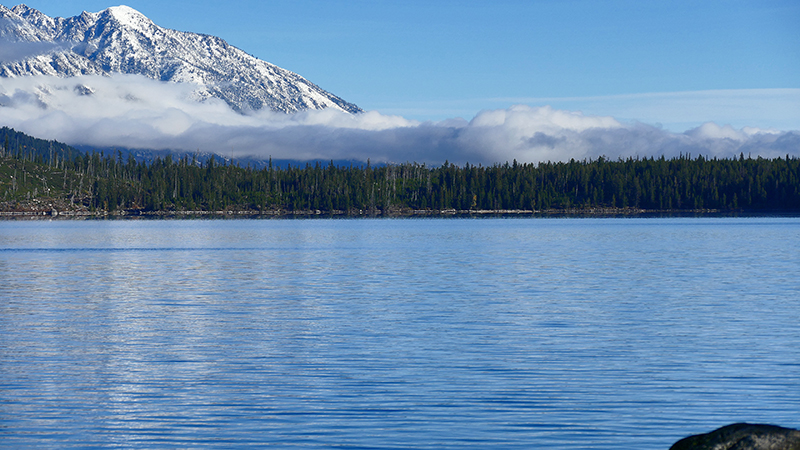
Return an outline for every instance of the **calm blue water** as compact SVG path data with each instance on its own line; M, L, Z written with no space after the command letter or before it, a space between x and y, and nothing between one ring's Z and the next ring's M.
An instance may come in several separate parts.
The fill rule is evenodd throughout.
M0 447L120 447L197 448L264 447L396 449L426 448L665 449L682 437L739 421L764 422L800 428L800 218L696 219L529 219L367 220L0 221Z

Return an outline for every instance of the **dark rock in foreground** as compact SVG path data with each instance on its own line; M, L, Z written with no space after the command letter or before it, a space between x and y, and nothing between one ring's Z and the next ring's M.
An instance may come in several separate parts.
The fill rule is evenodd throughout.
M723 427L709 433L691 436L683 439L673 445L669 450L800 450L800 430L793 429L770 425L738 423Z

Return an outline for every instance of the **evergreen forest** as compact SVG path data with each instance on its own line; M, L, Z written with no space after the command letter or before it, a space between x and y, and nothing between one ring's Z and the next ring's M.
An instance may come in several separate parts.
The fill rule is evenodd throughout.
M271 163L261 168L244 167L212 157L202 161L190 156L156 158L149 161L138 161L130 155L81 152L58 142L39 140L5 128L0 129L0 202L4 211L45 208L128 214L235 211L256 214L320 213L327 214L409 214L429 212L496 212L511 211L542 212L563 211L590 212L594 210L800 212L800 159L792 157L769 159L740 156L732 159L710 159L703 157L605 159L562 162L496 164L491 166L445 164L434 167L416 163L377 165L341 165L317 162L279 168Z

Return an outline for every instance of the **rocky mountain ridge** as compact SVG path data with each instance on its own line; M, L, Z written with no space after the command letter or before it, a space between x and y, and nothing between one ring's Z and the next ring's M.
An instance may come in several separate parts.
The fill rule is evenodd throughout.
M0 5L0 41L7 50L0 50L0 77L14 77L34 75L50 75L64 77L87 75L137 74L156 80L197 85L193 95L200 101L210 98L221 98L234 109L241 112L266 108L276 111L290 113L311 109L333 108L353 113L362 112L360 108L322 89L299 75L254 57L215 36L173 30L160 27L138 11L126 6L112 7L96 13L85 12L70 18L50 17L35 9L22 5L10 8Z

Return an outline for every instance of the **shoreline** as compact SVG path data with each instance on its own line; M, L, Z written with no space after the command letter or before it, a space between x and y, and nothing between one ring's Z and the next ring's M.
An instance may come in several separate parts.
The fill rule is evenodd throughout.
M90 210L86 208L64 208L64 204L59 205L61 209L49 202L38 202L36 205L18 205L14 208L9 208L10 205L0 205L0 220L27 219L91 220L170 219L201 219L206 218L259 219L326 218L449 218L514 217L548 218L559 217L584 218L644 217L751 217L800 216L800 212L776 210L760 211L701 209L687 209L653 210L634 208L557 208L545 210L528 210L506 209L491 210L421 209L395 208L384 210L377 209L367 210L293 210L275 209L265 210L233 209L209 211L203 210L159 210L153 211L135 210Z

